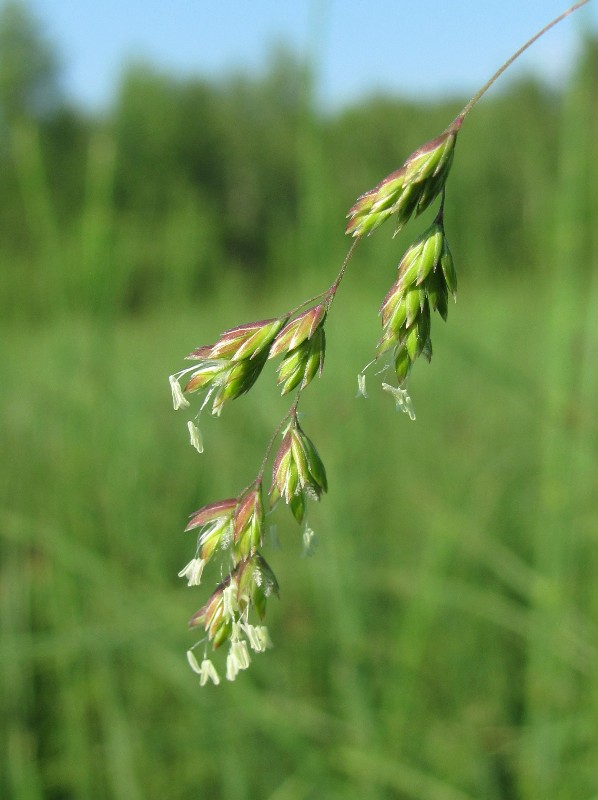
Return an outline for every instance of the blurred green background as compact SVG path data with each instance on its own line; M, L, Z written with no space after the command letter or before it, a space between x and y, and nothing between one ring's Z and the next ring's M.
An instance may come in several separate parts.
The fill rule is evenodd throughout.
M302 400L303 425L329 469L330 493L309 514L320 541L314 558L301 560L300 530L283 508L273 514L282 548L264 550L281 584L281 598L269 605L268 623L275 646L234 683L201 689L186 663L187 619L205 601L215 574L191 590L175 574L192 556L195 538L181 533L189 513L203 504L238 492L254 478L271 432L287 408L268 369L250 394L226 408L220 421L203 418L207 452L200 457L188 444L184 417L172 411L167 379L190 350L236 324L281 313L329 286L347 250L343 217L356 196L401 164L414 148L444 130L467 98L424 104L377 96L330 114L314 108L314 74L285 49L273 51L267 75L178 79L147 66L124 70L114 105L103 115L90 115L60 99L56 55L23 5L7 4L0 15L0 296L1 339L0 668L2 686L0 797L21 800L197 798L261 799L594 800L598 797L598 447L598 41L587 36L569 83L559 93L532 81L510 84L477 107L460 134L447 196L446 227L461 281L447 324L433 320L434 360L417 365L410 386L418 421L399 414L371 376L368 401L355 399L356 375L373 354L379 331L377 312L404 249L426 223L418 219L395 241L386 227L359 247L329 318L327 367Z

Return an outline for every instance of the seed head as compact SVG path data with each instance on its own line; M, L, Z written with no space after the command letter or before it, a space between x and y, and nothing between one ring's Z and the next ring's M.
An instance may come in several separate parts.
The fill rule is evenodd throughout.
M270 492L272 506L280 497L289 505L293 514L299 523L303 522L305 511L305 496L318 500L323 492L327 492L327 481L325 468L316 448L300 427L294 418L284 435L279 449L274 460L272 486Z
M207 505L192 514L189 522L185 530L189 531L199 528L200 532L198 539L197 551L198 557L202 560L204 565L208 562L217 549L227 545L231 537L232 521L237 502L237 498L231 498Z
M230 573L217 587L204 606L193 615L189 622L191 628L203 626L207 632L208 638L216 649L230 637L234 619L226 607L224 596L224 592L232 586L236 592L237 588L234 574Z
M286 354L278 368L278 383L281 388L281 395L285 395L297 387L304 389L316 375L321 375L323 369L325 353L325 332L322 324L316 328L311 338L303 340L300 345Z
M239 496L232 520L234 551L234 558L238 561L251 555L263 542L264 512L260 482L250 487Z
M237 576L239 604L242 609L248 606L254 608L261 620L265 616L267 600L272 594L279 596L279 587L275 575L265 559L259 553L255 553L240 563L237 568Z
M441 213L436 219L416 241L408 248L398 267L398 277L385 298L380 309L383 332L377 347L377 357L392 349L395 370L399 386L405 382L417 357L422 354L429 360L432 356L430 308L437 310L446 320L448 293L456 291L456 275L453 262L444 231Z
M310 339L319 327L323 325L326 315L326 308L324 304L320 304L304 311L288 323L280 332L276 337L269 353L269 357L273 358L283 353L287 353L295 349L305 341Z
M188 355L186 359L199 362L194 366L169 377L175 409L189 405L184 393L205 391L206 395L202 409L212 397L212 414L219 416L225 403L236 398L249 391L261 373L269 354L270 346L287 321L286 317L247 323L225 331L214 345L201 345ZM184 388L180 388L179 379L184 375L190 375ZM192 444L197 445L192 437Z
M213 415L219 416L225 403L237 398L250 390L259 376L268 357L268 351L266 348L254 358L228 362L231 366L221 376L215 384L218 387L214 395L212 410Z
M224 360L218 360L206 359L199 364L193 371L190 378L184 388L184 393L190 393L210 388L213 384L222 382L229 367L229 362Z
M200 527L219 520L230 520L233 511L237 502L237 498L228 498L204 506L191 514L189 522L185 529L187 531Z
M245 359L252 359L269 346L286 322L286 318L273 318L275 319L262 320L243 324L222 333L214 345L201 346L188 355L187 360L196 360L201 361L219 359L238 361Z
M412 215L418 216L430 205L443 189L451 167L457 135L462 120L456 120L443 134L423 145L410 155L401 168L387 176L373 189L360 196L348 213L349 222L345 232L357 238L369 234L393 215L397 216L397 232L408 222Z

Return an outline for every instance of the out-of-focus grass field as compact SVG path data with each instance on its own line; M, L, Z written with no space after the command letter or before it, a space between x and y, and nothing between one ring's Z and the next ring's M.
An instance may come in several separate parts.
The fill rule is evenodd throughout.
M326 463L331 491L309 513L320 542L313 558L301 559L301 532L284 507L272 515L282 547L263 550L281 585L280 601L270 601L267 621L275 645L234 682L201 689L185 661L188 617L202 605L218 575L207 570L203 587L190 589L175 575L192 556L195 537L181 533L191 510L239 491L253 479L274 426L287 410L268 367L250 394L227 406L219 420L202 417L206 449L201 457L188 444L184 415L172 412L167 376L183 365L182 356L234 324L275 315L328 286L338 266L306 258L323 247L342 259L342 217L326 216L331 234L304 225L296 242L306 274L268 265L268 277L258 280L222 264L204 298L183 299L194 278L186 273L186 248L200 248L191 214L181 215L163 255L176 266L167 298L130 313L117 306L122 275L102 272L112 221L109 136L93 141L76 250L53 235L51 204L31 129L14 128L12 139L23 200L37 236L35 264L3 262L0 511L0 663L3 737L0 796L14 800L152 800L194 798L237 800L595 800L598 796L598 237L597 116L573 85L558 116L553 179L527 208L525 223L542 269L531 270L524 257L491 275L479 259L486 246L483 229L452 215L447 198L447 233L456 228L460 290L447 322L433 320L434 359L416 366L410 385L418 420L398 414L370 370L368 399L356 399L357 374L371 357L379 334L377 309L395 274L404 241L389 244L385 228L360 246L327 322L328 351L324 375L305 392L302 423ZM471 135L464 129L454 168L455 194L472 192L464 178L475 131L483 148L485 128L471 120ZM535 145L522 134L516 162L529 164L525 191L534 186ZM317 220L322 201L313 175L301 218ZM148 243L120 226L122 259ZM497 192L496 223L513 210ZM474 191L493 193L491 181ZM38 303L47 285L48 306ZM29 289L38 301L26 306Z
M267 379L205 429L206 453L200 458L187 444L183 421L170 410L166 376L181 355L229 321L254 317L282 298L265 298L259 309L238 300L104 325L77 318L5 332L7 359L3 370L2 657L7 758L3 780L9 797L222 798L388 797L447 798L541 797L591 797L596 788L597 646L595 413L598 323L582 297L548 317L536 285L527 281L463 289L446 326L436 325L436 353L431 366L419 366L411 387L419 419L413 423L397 412L371 379L369 400L355 400L355 375L368 357L375 334L377 296L353 274L330 317L328 364L323 378L305 398L305 427L318 443L328 468L331 491L311 517L321 542L314 558L300 561L299 531L282 512L277 520L282 549L267 552L281 583L281 601L270 603L269 622L276 645L233 684L200 690L184 659L186 619L203 601L205 589L188 590L175 576L194 546L180 531L188 513L203 502L238 491L253 477L273 423L284 411ZM576 384L559 379L555 358L566 371L571 354L555 352L556 328L585 330L585 347L576 356Z

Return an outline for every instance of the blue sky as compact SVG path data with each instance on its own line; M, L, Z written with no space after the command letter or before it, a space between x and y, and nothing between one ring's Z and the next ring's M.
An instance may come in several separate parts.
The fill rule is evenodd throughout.
M62 56L65 87L71 98L94 110L110 104L123 63L143 59L175 74L219 77L237 69L259 74L266 62L272 44L285 42L299 53L307 54L317 68L319 100L334 108L366 93L379 90L415 97L434 97L447 93L471 94L525 40L569 5L568 0L167 0L30 0L30 4ZM594 0L563 22L525 54L510 75L532 72L554 82L567 71L584 28L598 31L598 0Z

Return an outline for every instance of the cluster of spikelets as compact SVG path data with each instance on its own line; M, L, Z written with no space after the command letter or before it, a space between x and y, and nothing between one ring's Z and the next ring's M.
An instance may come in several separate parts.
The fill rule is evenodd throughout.
M289 321L289 315L278 318L247 323L225 331L214 345L200 346L186 358L198 363L171 376L170 380L175 408L189 406L184 394L206 391L201 409L211 401L213 414L219 416L226 402L237 398L251 389L269 359L282 355L282 359L278 369L278 382L283 395L298 387L303 390L317 374L322 374L325 350L324 324L327 309L322 303L306 310ZM181 390L180 379L189 375L186 385Z
M273 571L260 553L265 537L265 513L262 491L265 459L257 479L236 497L208 504L192 514L185 531L198 531L195 556L179 573L191 587L199 585L206 565L216 556L229 562L232 568L204 605L190 620L190 627L205 629L205 639L215 650L228 641L229 650L226 662L226 677L231 681L250 664L250 651L261 652L271 644L266 627L250 623L250 613L255 612L260 623L264 617L268 598L279 591ZM225 404L250 390L269 359L281 356L277 374L282 396L296 388L300 393L323 368L325 347L324 326L327 309L326 304L318 304L298 314L289 313L279 318L248 323L223 332L215 344L198 347L188 357L195 365L169 377L175 408L189 407L188 395L202 393L200 412L210 402L213 415L219 416ZM318 499L327 489L326 471L317 450L297 421L296 401L273 438L280 434L282 440L273 461L272 479L269 495L271 508L282 498L300 524L306 519L306 498ZM191 649L188 654L189 664L200 676L200 683L219 682L219 676L211 660L205 656L200 664ZM192 420L188 423L192 443L201 453L203 446L198 426ZM306 525L303 538L306 545L312 541L312 530Z
M200 675L200 683L219 683L219 675L207 652L208 643L216 650L227 642L226 678L232 680L251 663L250 652L260 653L270 646L270 637L263 623L268 597L279 594L276 577L260 551L264 545L266 512L261 491L266 466L279 436L281 441L272 459L272 478L269 493L269 510L281 499L299 524L304 524L303 542L309 548L314 535L306 520L306 499L318 500L327 489L326 471L316 448L298 423L297 410L300 394L323 369L325 352L325 320L355 246L355 241L336 279L315 305L312 299L280 317L243 324L222 333L215 344L198 347L187 358L195 364L169 377L175 409L189 407L189 395L200 394L199 412L188 423L191 443L202 453L203 443L197 423L201 411L211 403L211 413L218 417L226 403L250 391L269 360L280 357L276 379L282 395L296 390L293 404L274 432L255 480L236 497L208 504L192 514L186 530L198 532L195 556L179 574L191 586L199 586L205 566L215 558L228 572L202 607L190 618L190 627L203 629L203 637L187 652L191 668ZM440 207L434 221L408 248L398 266L398 276L381 305L382 334L372 363L383 357L392 361L398 385L381 384L394 395L398 407L413 416L411 403L404 384L418 355L431 359L430 314L435 309L446 321L449 295L456 296L456 274L444 229L443 214L446 183L462 118L458 117L448 130L413 153L400 168L358 199L349 212L346 232L358 240L370 234L391 216L396 219L397 231L428 208L441 195ZM204 658L199 663L192 650L203 644ZM361 391L365 394L364 373L358 378Z
M349 221L345 232L357 238L371 233L390 217L396 217L396 233L402 229L412 216L418 216L430 205L443 190L451 167L457 135L462 120L460 116L443 134L420 147L405 162L402 167L386 177L373 189L360 196L348 213Z
M445 187L453 160L457 135L466 116L495 81L530 45L567 16L589 2L580 0L548 24L510 57L466 105L450 126L439 136L420 147L399 168L361 196L349 210L346 232L355 239L335 280L326 291L277 318L245 324L224 332L215 344L199 347L188 356L195 364L169 377L175 410L189 406L188 394L203 394L199 412L188 424L191 443L201 453L204 448L196 422L203 408L211 401L213 414L219 416L225 404L251 390L268 360L279 357L278 382L282 395L296 391L292 405L273 433L255 480L236 497L206 505L192 515L186 530L198 530L196 555L179 574L192 586L199 585L205 565L219 555L221 572L229 571L206 602L190 619L191 628L202 628L205 634L187 653L191 668L200 675L200 684L221 682L215 667L207 655L208 643L215 649L229 642L225 676L231 681L250 664L250 651L261 652L271 645L267 629L262 625L268 597L279 592L275 575L261 554L266 514L262 498L262 483L268 461L279 435L282 439L273 460L272 479L269 495L271 509L280 499L289 506L299 525L305 523L303 542L308 550L315 535L306 523L306 498L318 500L327 489L326 472L317 450L298 424L297 409L302 392L323 369L326 343L324 326L330 307L358 242L390 218L395 218L397 232L441 198L434 222L409 246L398 266L398 275L381 305L382 334L371 364L384 360L381 372L393 367L397 386L382 382L382 388L394 397L398 409L415 418L405 383L418 356L431 360L431 310L447 319L449 295L456 296L457 279L444 228ZM192 650L204 643L204 656L200 665ZM359 392L365 396L365 369L358 376ZM249 621L254 613L259 624Z
M404 383L416 358L422 353L430 361L432 353L430 309L435 310L446 320L448 312L448 294L456 295L456 276L452 256L445 237L441 211L435 221L408 249L399 265L397 279L389 291L381 306L380 313L382 319L383 333L377 347L377 357L392 349L395 372L399 385Z
M390 217L396 216L396 233L402 229L413 216L417 217L430 206L435 199L441 196L440 208L434 221L410 246L399 263L397 278L385 298L380 309L383 332L377 347L375 362L384 354L391 354L398 386L382 385L394 395L399 407L413 415L409 399L403 386L417 357L422 354L429 361L432 355L430 310L435 310L446 320L448 312L448 295L456 296L457 280L453 261L444 229L444 205L446 180L453 160L456 139L462 121L459 116L444 133L416 150L400 169L388 176L373 189L362 195L349 211L346 232L357 238L369 234Z

